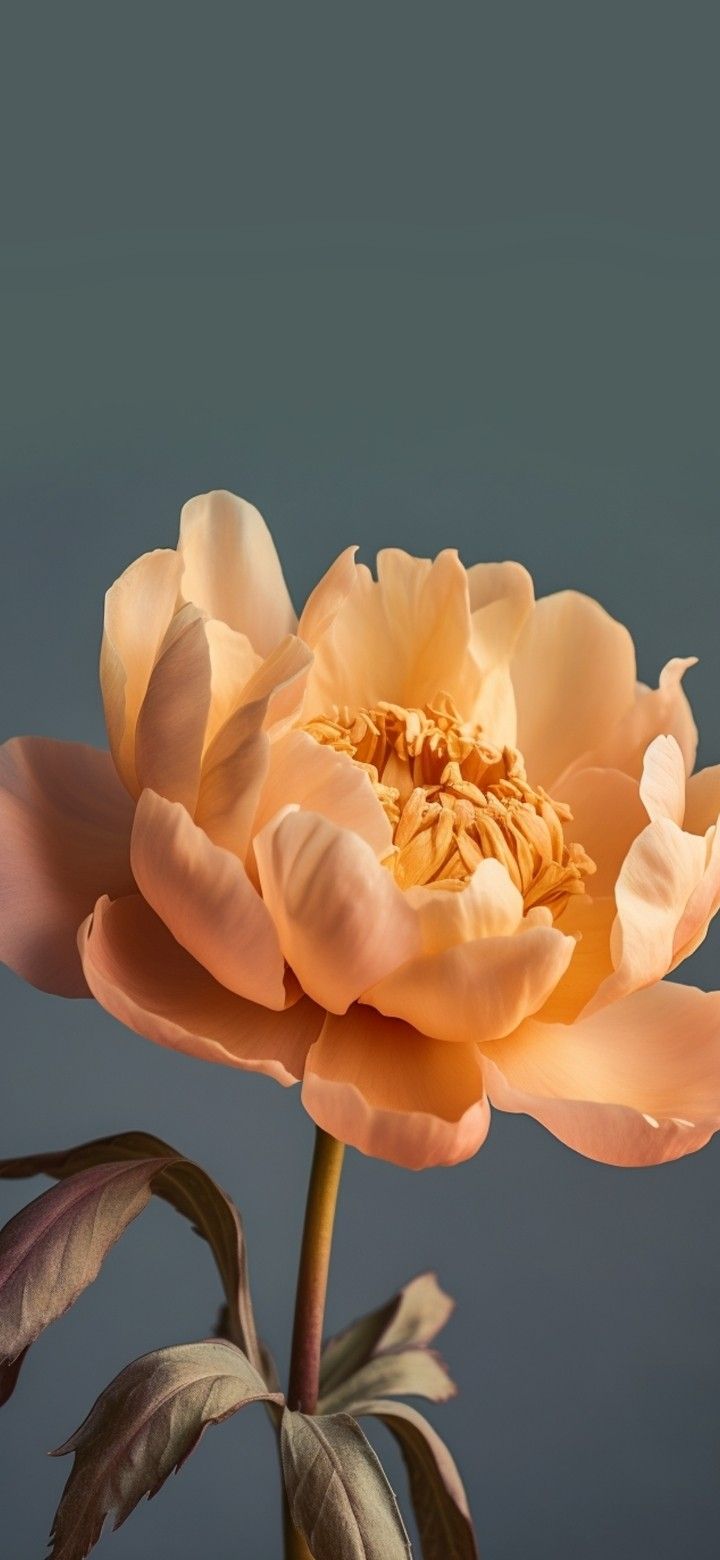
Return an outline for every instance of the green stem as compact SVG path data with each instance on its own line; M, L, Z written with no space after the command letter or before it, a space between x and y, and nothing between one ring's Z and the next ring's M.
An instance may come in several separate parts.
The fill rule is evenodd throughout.
M320 1362L329 1266L336 1206L344 1153L344 1145L317 1128L308 1192L298 1275L287 1403L290 1409L312 1414L317 1410ZM285 1560L312 1560L311 1554L302 1536L293 1525L285 1496L283 1513Z

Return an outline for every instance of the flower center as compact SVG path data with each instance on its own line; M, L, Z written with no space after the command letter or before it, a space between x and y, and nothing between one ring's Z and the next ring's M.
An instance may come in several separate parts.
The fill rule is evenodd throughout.
M596 868L580 844L566 843L562 825L572 819L569 807L529 784L521 754L511 747L498 748L489 742L479 727L463 723L449 695L441 695L420 710L382 702L371 709L334 708L331 714L310 720L303 728L319 742L346 753L366 770L393 828L393 849L384 862L403 889L420 884L462 890L481 859L500 859L523 896L526 910L546 905L556 919L572 896L584 892L586 879Z

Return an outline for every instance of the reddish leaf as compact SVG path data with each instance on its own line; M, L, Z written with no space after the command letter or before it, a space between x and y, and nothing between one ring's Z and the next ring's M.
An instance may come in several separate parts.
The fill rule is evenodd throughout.
M310 1416L286 1410L282 1417L281 1450L284 1479L293 1522L304 1537L315 1560L410 1560L410 1544L392 1491L376 1455L355 1420L348 1415Z
M152 1180L165 1161L148 1159L92 1166L67 1179L62 1185L51 1188L11 1219L0 1234L0 1360L11 1365L51 1322L60 1317L95 1278L106 1255L133 1218L142 1211L150 1197Z
M249 1403L262 1400L281 1406L282 1394L269 1394L262 1379L236 1345L215 1339L153 1352L132 1363L106 1388L79 1429L54 1455L75 1454L73 1467L54 1519L50 1560L84 1560L98 1541L107 1517L114 1513L114 1527L118 1529L143 1498L154 1496L173 1470L177 1471L193 1450L207 1426L224 1420Z
M232 1201L202 1168L156 1137L142 1132L129 1132L91 1141L67 1150L33 1155L0 1162L0 1178L15 1179L41 1174L62 1180L88 1168L114 1162L156 1159L165 1163L156 1165L151 1189L191 1222L197 1232L211 1247L221 1276L227 1304L227 1333L245 1352L256 1367L261 1369L262 1359L256 1331L248 1282L246 1247L240 1216Z
M361 1318L326 1344L321 1362L320 1381L320 1412L354 1411L357 1402L390 1394L425 1396L435 1401L443 1401L455 1394L456 1388L439 1356L426 1347L446 1323L452 1313L454 1302L442 1291L433 1272L416 1277L380 1309Z
M408 1472L411 1496L421 1542L423 1560L477 1560L478 1552L465 1491L458 1471L451 1454L431 1425L410 1405L379 1400L357 1405L355 1412L361 1416L372 1416L382 1421L397 1440Z

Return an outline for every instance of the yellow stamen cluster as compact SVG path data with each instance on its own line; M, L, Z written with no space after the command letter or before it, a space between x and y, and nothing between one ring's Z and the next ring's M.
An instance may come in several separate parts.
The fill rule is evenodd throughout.
M371 709L335 708L330 715L310 720L304 728L319 742L346 753L366 769L393 828L393 849L385 862L403 889L420 884L461 890L483 858L500 859L523 895L526 909L546 905L557 919L571 896L584 892L586 878L596 867L579 844L565 842L563 826L572 816L568 807L529 785L521 754L511 747L498 748L487 741L480 728L463 723L450 697L442 694L430 705L414 710L383 702Z

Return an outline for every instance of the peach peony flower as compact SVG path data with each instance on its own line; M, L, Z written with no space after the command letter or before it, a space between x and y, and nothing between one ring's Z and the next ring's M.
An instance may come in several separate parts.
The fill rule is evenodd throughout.
M328 1132L368 1153L414 1168L463 1160L483 1144L492 1105L533 1115L561 1140L593 1158L629 1166L673 1159L702 1146L720 1125L720 996L662 980L700 943L720 902L720 766L692 775L697 733L680 681L689 661L670 661L655 691L638 684L631 636L594 601L570 591L534 602L530 576L516 563L464 566L451 550L429 562L390 548L378 557L378 580L346 550L314 590L297 625L272 539L258 511L226 492L193 499L183 510L178 550L147 553L108 592L100 670L111 753L40 739L14 739L1 749L0 953L18 973L44 989L71 996L91 993L117 1018L152 1040L206 1059L265 1072L287 1085L300 1079L307 1112Z

